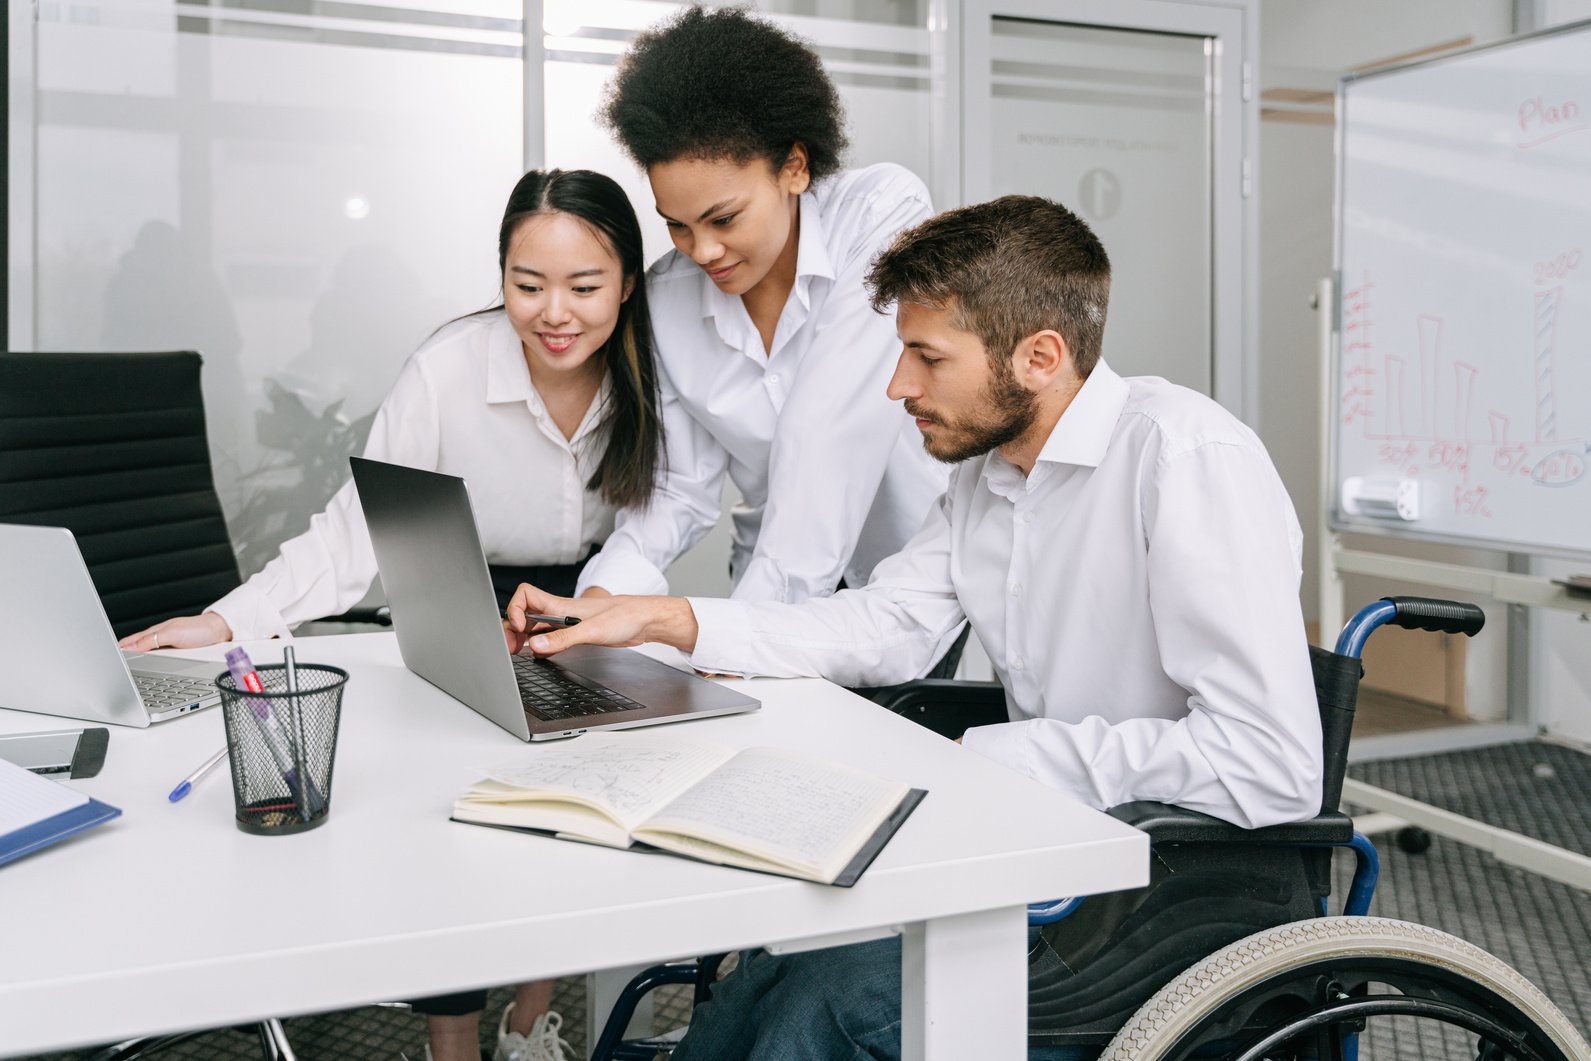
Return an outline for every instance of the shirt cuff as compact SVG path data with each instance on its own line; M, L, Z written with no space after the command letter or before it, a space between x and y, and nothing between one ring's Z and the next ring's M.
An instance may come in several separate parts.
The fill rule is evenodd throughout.
M717 598L688 597L688 601L696 619L698 630L695 649L689 656L691 665L700 671L746 677L753 673L744 669L754 638L752 631L749 610L743 602Z
M217 612L229 626L234 641L251 640L290 636L289 624L263 593L246 582L205 610Z
M668 591L667 579L659 569L643 557L632 553L609 553L602 549L588 562L577 581L575 595L579 596L592 586L598 586L615 595L665 595Z

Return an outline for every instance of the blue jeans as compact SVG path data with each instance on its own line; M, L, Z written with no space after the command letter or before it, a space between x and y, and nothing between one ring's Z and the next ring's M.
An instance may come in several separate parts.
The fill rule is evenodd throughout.
M673 1061L729 1061L777 1058L781 1061L859 1061L863 1059L899 1059L901 1051L900 939L891 938L862 944L780 956L760 950L742 952L738 967L713 988L712 998L695 1009L688 1032L673 1055ZM1097 1047L1029 1047L1029 1061L1089 1061L1101 1052Z

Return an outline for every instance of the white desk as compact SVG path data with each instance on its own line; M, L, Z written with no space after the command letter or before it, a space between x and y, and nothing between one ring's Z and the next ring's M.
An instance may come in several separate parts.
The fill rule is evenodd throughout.
M103 774L71 785L125 810L120 820L0 869L0 1055L17 1056L193 1027L209 1027L792 941L820 945L902 932L906 1057L942 1060L1025 1058L1025 903L1137 886L1147 879L1147 837L818 679L743 683L766 706L754 714L682 724L718 741L805 749L907 781L930 794L857 885L849 891L724 868L450 823L450 802L487 766L536 752L404 670L389 633L300 640L299 661L335 663L349 669L328 823L302 835L258 838L234 827L229 774L221 768L175 806L165 798L177 781L225 742L220 711L211 710L142 731L113 727ZM65 720L0 710L0 732L63 728ZM250 644L256 663L279 661L280 644Z

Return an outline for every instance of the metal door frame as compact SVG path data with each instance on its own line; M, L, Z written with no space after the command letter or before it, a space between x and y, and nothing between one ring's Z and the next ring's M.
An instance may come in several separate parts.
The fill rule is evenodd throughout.
M1207 96L1212 108L1211 177L1211 373L1213 398L1253 426L1258 420L1258 210L1256 169L1259 107L1255 88L1258 42L1258 0L1228 0L1220 3L1201 0L940 0L933 13L943 27L959 24L961 33L948 35L946 67L956 75L947 85L947 134L940 143L950 153L939 162L950 200L959 203L983 201L991 196L990 160L992 19L1001 16L1103 28L1203 36L1212 41L1212 77Z

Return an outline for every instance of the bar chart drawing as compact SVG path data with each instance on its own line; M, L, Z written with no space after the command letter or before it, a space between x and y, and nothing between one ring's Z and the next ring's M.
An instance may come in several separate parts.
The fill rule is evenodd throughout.
M1534 299L1533 328L1533 343L1536 389L1536 438L1538 442L1553 441L1557 436L1557 410L1555 356L1555 342L1558 308L1563 290L1561 286L1548 291L1537 292Z

